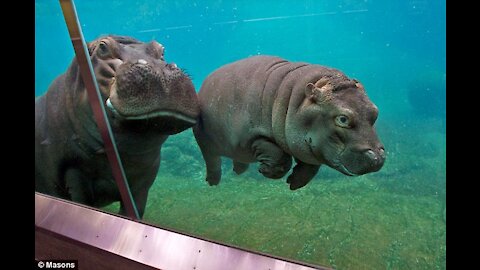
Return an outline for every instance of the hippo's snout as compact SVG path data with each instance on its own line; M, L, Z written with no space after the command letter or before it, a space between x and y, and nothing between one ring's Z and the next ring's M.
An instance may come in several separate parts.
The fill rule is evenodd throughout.
M364 154L366 157L366 162L365 171L360 173L362 174L370 172L374 172L380 170L384 163L386 157L385 154L384 147L382 146L374 150L370 149L364 152Z
M381 169L384 163L386 158L385 151L383 145L379 146L365 149L361 149L346 151L341 156L339 164L332 166L341 172L347 175L352 176L356 176L361 175L372 172L375 172Z
M175 134L193 126L199 113L199 108L198 101L194 87L189 77L174 63L167 63L164 61L153 60L148 58L140 58L127 60L119 66L109 96L106 101L106 105L118 119L129 120L145 120L150 119L157 130L167 134Z
M162 82L162 74L156 70L153 66L143 59L139 59L135 62L127 62L122 64L118 69L115 78L116 79L117 95L121 98L133 97L147 93L149 91L159 91L165 88Z

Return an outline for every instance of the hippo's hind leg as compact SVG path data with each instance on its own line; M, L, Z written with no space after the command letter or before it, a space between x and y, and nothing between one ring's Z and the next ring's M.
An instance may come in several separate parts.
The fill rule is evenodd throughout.
M197 143L199 146L206 165L206 181L211 185L218 185L221 179L221 157L213 151L214 147L213 147L211 142L204 133L198 125L196 125L193 130Z
M290 190L295 190L300 188L304 186L315 176L318 171L320 167L320 165L313 165L305 163L297 159L295 159L297 164L295 166L292 173L288 176L287 181L290 185Z
M84 204L90 205L93 201L93 192L91 184L89 178L85 177L81 171L77 168L71 167L66 170L64 175L65 185L68 192L72 201Z
M221 160L220 156L217 155L203 154L206 163L207 171L206 176L206 180L209 184L210 185L218 185L221 179Z
M290 169L292 164L292 160L291 156L284 152L280 147L268 140L264 138L260 138L253 142L252 147L256 160L260 162L259 172L263 174L265 177L273 179L278 179L284 176Z
M146 188L140 190L136 192L132 192L132 196L134 200L135 206L136 206L139 217L142 218L144 214L148 195L148 188ZM123 201L120 202L120 207L119 214L122 215L126 216L127 214Z
M249 165L248 163L244 163L237 161L234 160L233 163L233 171L238 175L242 174L243 173L248 169Z

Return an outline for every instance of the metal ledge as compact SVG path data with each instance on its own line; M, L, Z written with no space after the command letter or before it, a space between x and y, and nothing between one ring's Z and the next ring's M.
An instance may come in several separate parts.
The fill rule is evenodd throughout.
M35 255L37 260L56 259L78 259L80 269L137 269L214 270L218 269L245 270L295 270L328 269L321 267L293 261L232 247L167 230L104 212L85 206L38 193L35 193L35 222L36 236Z

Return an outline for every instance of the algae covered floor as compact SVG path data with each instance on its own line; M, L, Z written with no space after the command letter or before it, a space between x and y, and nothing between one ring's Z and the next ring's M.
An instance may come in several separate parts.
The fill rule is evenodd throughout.
M414 132L417 128L405 129L400 125L396 128L386 125L378 127L388 154L386 163L380 172L352 178L343 175L326 167L322 167L316 178L305 187L294 192L289 190L284 178L277 180L265 179L256 170L258 166L254 163L244 175L239 176L232 172L231 161L224 160L222 181L218 186L210 187L204 180L204 163L190 131L171 137L163 147L161 169L150 193L144 218L147 222L210 239L241 247L338 269L446 269L445 138L442 123L431 121L429 128L424 128L421 134ZM419 121L418 125L426 125Z

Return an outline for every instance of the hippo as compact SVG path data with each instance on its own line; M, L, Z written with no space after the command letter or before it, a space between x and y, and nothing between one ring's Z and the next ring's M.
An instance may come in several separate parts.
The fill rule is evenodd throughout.
M130 189L140 217L143 217L148 191L156 177L159 169L161 156L161 146L169 136L183 131L195 125L199 112L198 98L191 79L173 63L166 63L164 59L164 47L156 41L145 43L128 36L106 35L88 43L88 50L102 99L106 106L106 114L109 120ZM39 192L95 207L102 207L121 199L104 148L100 133L96 125L76 59L74 58L67 70L53 81L45 94L35 99L35 189ZM125 207L120 203L120 214L125 214Z
M211 185L217 185L221 178L221 156L227 157L233 160L233 171L238 174L245 172L251 162L259 162L259 172L269 179L280 179L292 168L292 158L296 164L287 179L290 190L296 190L306 185L316 175L322 163L348 176L355 176L377 171L382 167L385 159L385 150L376 133L374 125L378 115L378 109L367 96L364 88L358 80L350 79L339 70L323 66L301 62L292 62L273 56L259 55L240 60L223 66L211 73L204 81L198 94L200 105L200 117L193 130L206 165L206 181Z

